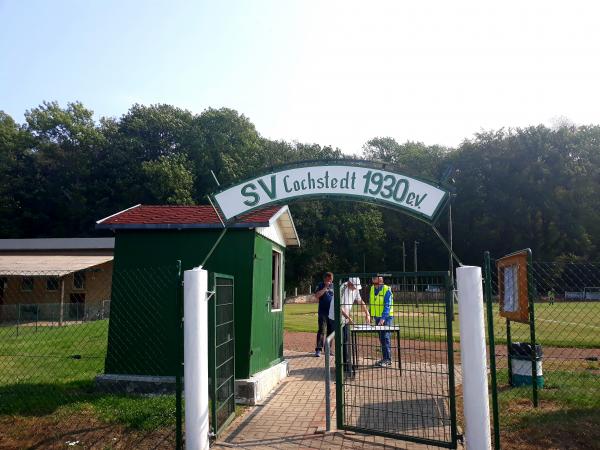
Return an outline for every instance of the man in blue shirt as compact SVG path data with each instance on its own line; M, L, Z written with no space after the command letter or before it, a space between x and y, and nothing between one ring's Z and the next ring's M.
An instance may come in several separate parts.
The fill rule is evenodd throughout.
M324 345L324 341L328 335L334 331L334 321L329 319L329 315L330 305L333 300L333 274L329 272L324 273L323 281L316 287L315 296L318 300L319 304L318 309L318 328L315 352L315 356L319 357Z

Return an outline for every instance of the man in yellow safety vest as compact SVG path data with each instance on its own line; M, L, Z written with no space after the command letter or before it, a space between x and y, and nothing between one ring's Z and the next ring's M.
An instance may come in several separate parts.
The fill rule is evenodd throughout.
M375 325L388 327L392 326L393 318L393 295L390 287L384 284L383 277L375 276L372 280L369 303L370 314L374 321ZM376 367L387 367L391 366L391 332L387 330L379 331L382 354L382 359L376 363Z

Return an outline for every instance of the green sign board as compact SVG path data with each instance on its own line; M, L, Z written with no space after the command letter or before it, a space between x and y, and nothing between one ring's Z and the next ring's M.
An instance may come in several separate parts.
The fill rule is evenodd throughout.
M434 222L449 197L448 191L433 183L413 178L397 172L384 169L382 164L365 161L354 163L347 162L341 161L325 161L318 163L307 163L275 169L271 172L245 181L223 190L213 196L225 219L229 220L255 209L277 203L287 202L293 199L316 197L345 197L353 200L370 202L400 209L427 222Z

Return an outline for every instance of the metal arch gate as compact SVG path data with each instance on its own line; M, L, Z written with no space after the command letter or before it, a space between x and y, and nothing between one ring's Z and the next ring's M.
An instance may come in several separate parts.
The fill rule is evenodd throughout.
M336 378L337 428L341 429L448 448L457 448L457 430L453 341L452 333L453 317L453 290L448 272L427 272L405 273L377 273L335 274L336 346ZM370 309L369 296L373 276L382 276L386 285L391 288L393 297L393 319L380 326L366 323L365 309ZM354 305L349 314L353 324L341 325L340 299L343 285L351 277L359 278L362 286L359 293L366 304L365 308ZM376 366L385 357L390 359L390 365Z
M214 294L208 301L209 329L208 337L209 341L209 377L210 425L211 431L216 438L235 416L235 364L234 315L234 276L217 273L209 273L209 291Z

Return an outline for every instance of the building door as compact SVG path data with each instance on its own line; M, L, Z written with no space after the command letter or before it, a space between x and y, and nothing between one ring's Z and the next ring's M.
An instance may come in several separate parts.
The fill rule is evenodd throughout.
M85 297L85 293L70 293L70 299L68 316L69 320L79 321L84 319Z
M351 274L336 275L335 304L337 312L336 323L340 324L342 306L352 319L352 324L336 327L336 391L338 428L357 432L447 448L456 448L458 439L456 421L455 376L452 329L453 317L453 294L448 272L418 272L414 273ZM352 304L357 301L353 288L357 285L371 317L370 324L366 320L367 316L363 308Z

